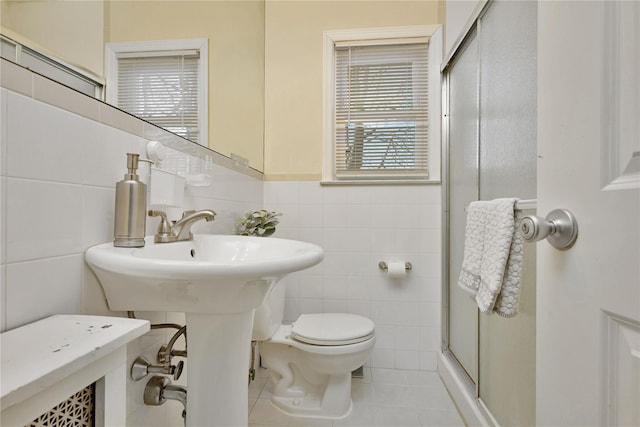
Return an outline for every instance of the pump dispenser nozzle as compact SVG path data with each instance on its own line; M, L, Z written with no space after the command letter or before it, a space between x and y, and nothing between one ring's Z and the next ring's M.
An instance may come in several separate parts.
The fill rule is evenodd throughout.
M123 179L128 180L137 180L138 178L137 172L139 159L139 154L133 153L127 153L127 164L128 172Z

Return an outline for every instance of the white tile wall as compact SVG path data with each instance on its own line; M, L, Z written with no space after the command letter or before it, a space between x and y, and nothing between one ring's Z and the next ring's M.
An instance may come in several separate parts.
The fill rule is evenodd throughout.
M113 227L115 183L123 178L126 171L126 152L144 153L147 140L138 135L131 134L3 87L0 91L0 239L0 332L58 313L78 313L120 316L127 314L109 310L100 284L84 261L83 255L87 247L112 240ZM214 222L194 226L194 232L233 233L236 218L245 212L262 207L263 191L262 180L213 164L213 184L208 187L187 187L183 209L213 208L218 214ZM146 406L142 402L143 382L127 381L128 425L182 425L181 409L164 405L162 409ZM132 344L128 350L131 361L141 353L154 361L159 347L167 341L167 331L152 331ZM185 322L169 313L137 313L138 317L147 318L153 322ZM147 232L152 235L158 223L150 218L147 222ZM108 120L117 121L117 115L111 114Z
M78 145L79 141L89 141L97 138L98 124L92 121L40 102L35 102L30 98L10 92L8 97L7 116L7 155L11 160L7 165L7 176L68 183L81 183L82 169L81 155L83 147ZM37 118L37 123L31 118Z
M291 322L303 313L342 311L369 316L376 324L377 341L370 362L371 367L409 369L435 370L437 353L440 346L440 254L441 228L440 217L441 195L439 186L396 185L390 186L323 186L318 182L264 182L265 208L283 213L276 237L300 239L321 245L325 251L325 258L320 265L284 278L287 283L286 321ZM411 261L413 268L402 281L388 279L383 271L378 268L378 261Z
M54 314L67 313L82 313L81 301L82 289L82 253L58 257L49 257L36 260L21 262L11 262L6 265L6 320L8 328L28 323Z
M13 178L9 176L7 180L6 198L7 206L7 230L6 234L7 244L7 259L8 263L72 254L82 252L82 186L78 184L69 184L31 179Z

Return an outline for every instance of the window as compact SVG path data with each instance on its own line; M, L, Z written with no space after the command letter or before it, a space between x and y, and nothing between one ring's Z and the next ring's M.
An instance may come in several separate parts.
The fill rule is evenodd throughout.
M428 140L427 109L427 43L400 44L361 46L335 46L335 177L375 176L380 171L387 175L398 173L427 176L427 144Z
M107 45L107 100L128 112L192 141L207 146L207 64L207 40L203 39L146 42L112 43Z
M432 148L440 145L439 130L433 131L432 127L439 128L439 103L435 105L432 98L439 99L439 84L430 92L433 81L431 68L435 68L435 74L439 76L439 62L432 64L436 54L431 53L429 27L408 27L393 29L356 30L349 32L325 32L325 158L323 181L342 182L381 180L405 180L437 181L439 177L439 150ZM435 118L431 119L431 108L435 113Z

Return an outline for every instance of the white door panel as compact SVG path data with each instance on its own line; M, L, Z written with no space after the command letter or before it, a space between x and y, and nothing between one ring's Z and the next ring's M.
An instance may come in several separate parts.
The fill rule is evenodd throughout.
M538 215L544 216L553 209L564 208L574 213L579 225L579 235L575 247L565 252L558 251L545 242L538 243L537 279L537 400L536 421L538 425L639 425L640 364L632 351L637 351L640 326L640 177L627 172L635 152L640 151L639 131L640 119L640 8L637 3L539 1L538 23Z

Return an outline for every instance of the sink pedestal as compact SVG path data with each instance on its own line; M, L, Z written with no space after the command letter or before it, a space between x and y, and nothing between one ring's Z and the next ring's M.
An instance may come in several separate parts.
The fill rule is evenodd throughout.
M188 342L187 413L186 427L248 426L248 376L251 336L254 310L238 314L214 314L186 313Z

